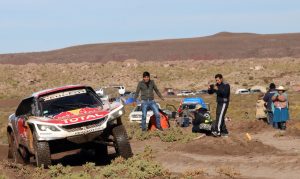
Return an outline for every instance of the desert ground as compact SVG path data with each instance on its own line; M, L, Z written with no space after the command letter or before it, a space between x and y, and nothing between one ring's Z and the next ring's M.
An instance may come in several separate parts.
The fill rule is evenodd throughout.
M142 62L135 60L128 60L120 62L88 63L67 63L63 64L51 63L39 64L31 63L23 65L1 64L0 69L0 161L0 178L127 178L258 178L300 178L300 94L298 90L300 84L297 78L300 74L300 58L287 58L257 58L199 61L194 60L157 62L151 61ZM226 81L231 84L232 92L231 102L227 114L232 120L227 123L230 133L229 138L216 138L192 133L190 128L179 128L171 121L171 128L161 133L157 132L141 133L138 125L129 123L128 115L134 106L126 105L126 113L122 120L126 126L133 151L135 155L131 160L127 161L116 157L111 149L110 161L106 163L96 163L92 155L81 151L74 151L52 156L54 165L51 169L36 168L33 161L28 165L24 166L12 163L7 157L7 150L6 127L8 115L14 112L20 100L35 91L70 84L84 84L89 85L96 89L105 86L113 84L124 84L128 90L134 91L138 81L141 80L141 75L144 70L149 71L161 91L167 88L171 87L177 90L190 89L195 90L206 89L209 84L214 83L214 74L222 73ZM255 119L255 109L257 94L241 95L232 94L237 88L249 88L255 85L267 86L270 82L274 82L278 85L283 85L288 88L291 118L286 131L279 131L270 127L263 122ZM171 104L178 107L181 97L166 97L166 101L159 101L162 105ZM215 96L207 95L200 96L211 104L212 116L215 117ZM250 134L251 140L245 134Z

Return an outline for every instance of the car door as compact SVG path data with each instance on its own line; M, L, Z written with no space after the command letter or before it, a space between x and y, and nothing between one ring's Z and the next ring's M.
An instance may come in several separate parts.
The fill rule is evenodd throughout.
M18 143L20 143L24 145L26 145L29 140L29 139L31 132L29 127L27 123L28 118L33 115L33 111L34 107L33 98L26 98L21 102L16 111L15 126L15 138L16 138Z

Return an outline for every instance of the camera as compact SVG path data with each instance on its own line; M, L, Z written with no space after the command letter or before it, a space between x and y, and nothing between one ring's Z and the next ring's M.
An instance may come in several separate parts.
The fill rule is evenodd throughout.
M215 84L211 84L209 85L208 94L212 94L216 91L214 91Z

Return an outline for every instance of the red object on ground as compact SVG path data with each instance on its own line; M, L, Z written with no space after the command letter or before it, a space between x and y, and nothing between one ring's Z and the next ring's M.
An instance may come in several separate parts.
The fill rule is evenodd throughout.
M162 112L160 112L160 119L161 127L164 129L166 129L170 127L168 116ZM148 126L148 130L152 130L152 131L157 129L156 126L156 119L154 113L150 118L150 120Z

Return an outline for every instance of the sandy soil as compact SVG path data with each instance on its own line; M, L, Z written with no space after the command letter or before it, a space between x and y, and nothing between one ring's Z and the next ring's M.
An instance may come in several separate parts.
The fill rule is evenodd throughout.
M182 173L189 170L196 169L203 169L207 174L206 178L216 178L220 176L218 171L227 169L227 173L234 172L240 174L237 178L258 178L256 179L275 178L299 178L300 174L300 138L290 135L281 135L278 138L278 133L285 133L271 128L259 121L250 121L242 123L231 123L228 127L231 132L229 138L216 138L209 136L205 136L187 143L163 143L158 139L154 138L150 140L142 141L132 140L131 145L135 154L144 150L145 146L150 145L154 152L155 159L172 172L175 173ZM74 166L76 170L80 170L82 164L89 162L93 162L93 157L87 153L76 150L74 151L53 156L54 163L61 163L64 165L69 165ZM0 145L0 160L6 160L7 154L7 145ZM5 173L11 178L15 178L16 176L11 169L2 168L0 171ZM251 129L254 125L258 126L255 131L249 132L247 128ZM250 141L245 135L247 130L252 138ZM110 155L110 159L114 159L115 155ZM31 167L34 168L34 161L32 161ZM105 165L104 162L96 165Z

